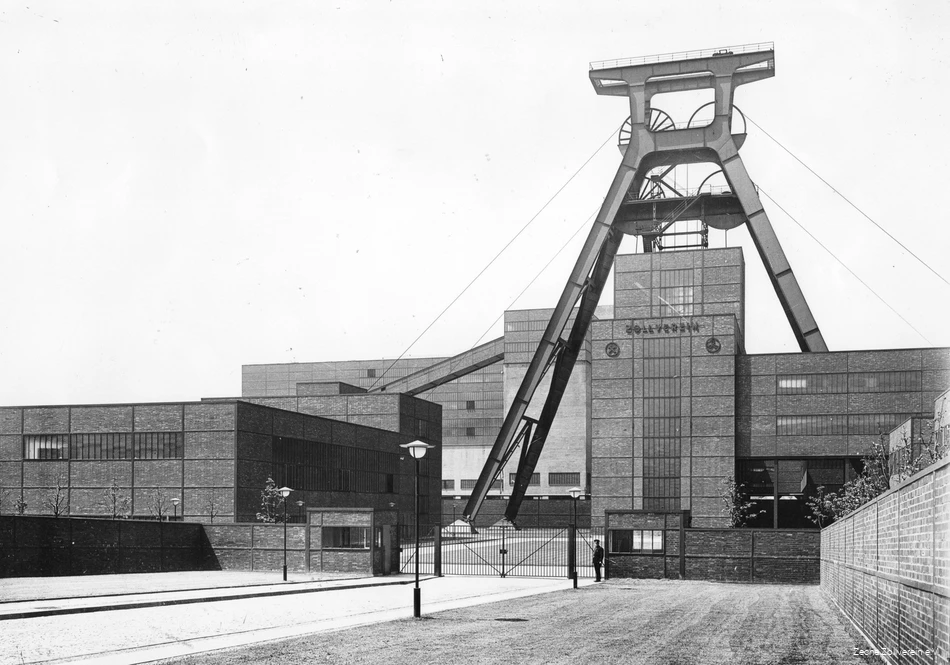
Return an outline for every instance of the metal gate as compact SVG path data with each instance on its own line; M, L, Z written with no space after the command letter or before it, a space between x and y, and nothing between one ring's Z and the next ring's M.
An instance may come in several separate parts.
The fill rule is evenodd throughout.
M437 527L422 525L419 531L419 545L418 568L420 575L434 575L438 574L436 563L437 562L438 532ZM414 525L399 525L398 530L398 540L396 547L399 557L398 571L403 574L414 574L416 569L416 534Z
M570 527L550 528L525 528L517 529L507 526L496 526L478 529L478 533L471 533L469 529L451 526L443 529L441 535L441 572L447 575L472 575L542 577L569 577L570 555ZM579 577L593 577L594 573L591 561L594 538L600 538L599 531L594 535L590 529L577 529L577 535L574 540L575 560Z

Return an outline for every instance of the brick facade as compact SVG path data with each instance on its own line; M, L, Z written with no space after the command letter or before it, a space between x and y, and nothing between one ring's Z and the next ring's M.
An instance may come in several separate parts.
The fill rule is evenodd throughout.
M932 656L904 656L892 658L893 663L950 663L950 460L945 460L923 471L851 514L822 530L821 587L859 627L879 651L931 650Z

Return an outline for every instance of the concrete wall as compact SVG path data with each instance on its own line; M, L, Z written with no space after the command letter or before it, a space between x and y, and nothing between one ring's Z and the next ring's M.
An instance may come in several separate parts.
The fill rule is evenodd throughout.
M215 570L219 568L201 525L177 522L15 516L0 517L0 577L77 575L195 570Z
M896 656L891 662L950 663L950 459L946 459L911 477L903 485L880 496L860 509L822 530L821 587L852 620L880 651L931 650L932 656Z

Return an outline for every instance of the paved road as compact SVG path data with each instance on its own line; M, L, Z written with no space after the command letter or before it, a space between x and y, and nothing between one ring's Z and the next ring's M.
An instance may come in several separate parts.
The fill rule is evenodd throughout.
M385 586L340 589L340 580L329 582L323 589L310 592L131 609L119 609L1 621L0 665L39 662L137 663L264 641L410 617L412 613L412 578L387 577ZM562 579L446 577L423 580L422 587L423 613L434 612L565 589L571 582ZM99 604L118 604L116 597L102 596ZM58 605L69 606L70 600L57 600ZM354 585L373 580L352 580ZM188 592L165 590L162 594ZM219 592L203 591L206 596ZM292 588L278 585L282 591Z

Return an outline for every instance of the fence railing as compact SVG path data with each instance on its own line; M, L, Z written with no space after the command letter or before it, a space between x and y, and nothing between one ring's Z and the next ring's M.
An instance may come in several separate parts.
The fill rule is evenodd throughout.
M590 63L590 69L595 70L643 65L656 63L707 58L721 56L774 50L774 42L760 43L721 47L716 48L651 55L622 59L595 61Z

